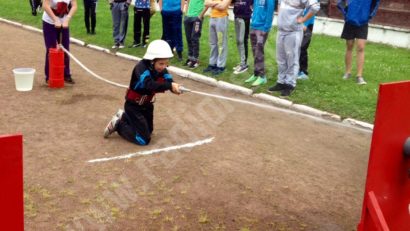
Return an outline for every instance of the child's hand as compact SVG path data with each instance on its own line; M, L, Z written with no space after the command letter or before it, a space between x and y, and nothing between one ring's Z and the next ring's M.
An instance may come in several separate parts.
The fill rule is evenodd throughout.
M54 22L55 29L56 28L61 28L62 26L61 22L58 20Z
M65 20L62 24L63 29L64 28L68 28L69 27L69 23L68 20Z
M297 19L297 23L301 24L304 23L304 18L302 17L298 17Z
M171 92L178 95L181 94L180 89L179 90L180 85L176 83L172 82L172 87Z

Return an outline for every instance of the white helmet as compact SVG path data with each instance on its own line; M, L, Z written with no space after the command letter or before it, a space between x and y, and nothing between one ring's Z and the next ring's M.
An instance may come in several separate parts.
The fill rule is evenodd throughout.
M149 44L146 52L143 58L149 60L153 60L157 58L172 58L173 56L173 54L169 45L166 41L162 40L154 40Z

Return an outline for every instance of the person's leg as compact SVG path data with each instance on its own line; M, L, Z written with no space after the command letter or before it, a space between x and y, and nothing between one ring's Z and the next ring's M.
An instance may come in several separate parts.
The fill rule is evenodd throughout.
M303 36L303 30L292 33L291 33L286 36L284 48L285 48L285 53L287 54L286 59L287 65L287 69L285 73L285 84L289 85L293 87L296 87L296 82L297 76L299 69L300 47Z
M217 61L217 67L221 68L225 68L228 54L228 37L229 21L228 16L226 16L222 18L219 18L219 22L217 25L217 29L218 33L221 33L222 45L222 49Z
M357 75L358 77L362 77L364 64L365 60L365 51L366 40L364 39L357 39L357 44L356 48L357 56Z
M151 138L152 128L152 124L150 125L142 110L146 109L139 109L134 106L130 106L127 102L124 106L125 111L120 120L117 129L118 134L125 139L129 141L138 145L145 145L149 144Z
M165 13L164 15L164 11L159 12L161 13L162 25L162 33L161 40L163 40L168 42L168 39L166 34L167 30L166 27L167 29L167 19Z
M90 33L91 32L90 27L90 5L89 1L85 0L84 1L84 20L87 33Z
M175 43L174 45L173 40L174 33L172 30L172 24L173 24L172 20L172 15L170 15L170 13L162 11L161 14L162 14L163 28L163 40L165 40L169 45L172 51L175 47Z
M96 14L97 0L93 0L90 7L91 21L91 34L95 34L96 20Z
M217 25L217 18L211 18L209 24L209 40L210 50L209 65L214 66L218 65L217 64L217 61L219 54L218 39L216 27Z
M36 12L37 8L35 6L35 0L29 0L30 5L32 10L32 15L35 16L37 15L37 10Z
M258 30L256 30L256 39L254 57L255 57L254 70L255 76L261 76L259 77L265 76L265 71L264 52L264 47L267 37L268 33Z
M201 33L202 29L202 21L198 18L196 18L193 23L193 27L192 34L191 39L192 37L192 51L193 61L198 62L199 60L200 42Z
M49 49L52 48L56 48L57 40L57 34L54 25L47 23L43 21L43 35L46 49L45 60L45 64L44 69L45 77L46 81L48 81L49 75Z
M303 37L300 52L300 56L299 63L300 67L299 68L299 72L303 72L304 74L308 75L308 48L311 40L312 34L310 27L307 27L303 34Z
M143 41L142 42L143 46L149 43L150 33L150 20L151 16L150 13L150 9L143 9L143 26L144 24L143 39L142 37Z
M352 56L354 45L354 39L350 40L346 40L346 45L345 62L345 75L349 75L351 74L352 64Z
M240 65L243 65L243 62L245 58L244 45L244 27L245 29L244 20L241 18L235 18L235 27L236 43L240 60Z
M123 45L124 45L125 39L127 34L128 24L128 7L125 3L121 3L121 23L120 40L120 44Z
M111 11L113 24L113 35L114 43L119 45L121 37L120 36L120 31L121 15L120 4L116 2L111 3L113 4Z
M134 23L133 28L134 36L134 44L132 45L136 45L141 43L141 25L142 13L142 9L134 8Z
M285 45L285 41L286 37L287 36L283 35L279 30L277 34L276 47L276 59L278 66L278 76L277 83L284 84L285 84L286 72L286 71L288 68L286 60L287 54L286 55Z
M143 111L143 115L147 121L149 134L153 134L152 133L154 129L153 120L154 120L154 116L153 111L154 113L154 108L153 104L151 104L145 108L147 109Z
M190 17L185 16L184 21L184 25L186 38L188 50L188 58L189 60L193 60L193 44L192 37L194 33L193 31L194 27L194 21L190 19L192 18Z
M257 78L258 67L258 60L256 59L257 49L257 30L252 29L250 32L250 34L251 46L254 59L254 74L249 77L249 78L245 80L245 83L250 83L254 82Z
M269 33L267 32L261 31L257 31L257 36L256 47L255 52L256 50L255 67L255 74L258 78L252 83L252 86L255 87L266 83L267 81L265 70L264 53L264 47Z
M245 55L245 63L247 66L248 52L248 42L249 38L250 24L250 19L244 19L245 25L244 43Z
M69 28L63 28L62 31L62 40L61 42L65 49L66 48L69 52L70 48L70 35ZM71 78L70 63L70 59L68 55L66 54L64 54L64 79L66 80L70 80ZM72 83L74 82L69 82Z
M174 20L174 29L175 29L173 34L175 35L175 44L176 50L179 56L182 53L183 49L182 29L182 11L181 13L180 11L173 15ZM180 58L182 58L181 56Z

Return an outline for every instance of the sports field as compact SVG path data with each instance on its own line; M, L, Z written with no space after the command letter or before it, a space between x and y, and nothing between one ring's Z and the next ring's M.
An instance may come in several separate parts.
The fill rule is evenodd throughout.
M115 134L106 139L102 138L103 129L113 114L124 104L124 90L95 79L73 62L71 65L76 84L62 89L51 89L44 85L43 71L45 50L42 35L5 24L0 22L0 72L2 79L0 83L0 130L2 134L23 133L24 144L25 230L304 230L325 231L354 230L359 220L360 216L371 136L369 132L275 108L261 108L188 93L178 96L168 93L159 95L155 104L155 125L152 143L148 146L137 146L126 141ZM118 57L71 44L71 52L93 71L112 81L127 85L135 63ZM37 71L33 90L29 92L17 92L14 87L12 68L23 67L34 67ZM195 90L262 103L248 97L174 76L175 81ZM99 162L87 162L91 160L140 153L148 155L134 155L129 158ZM175 147L172 151L151 153L168 147ZM196 142L197 146L186 148L182 145Z

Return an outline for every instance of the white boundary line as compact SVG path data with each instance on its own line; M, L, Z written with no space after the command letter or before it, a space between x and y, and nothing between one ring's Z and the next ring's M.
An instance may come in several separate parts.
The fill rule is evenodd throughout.
M215 137L211 137L203 140L201 140L194 142L188 143L181 145L172 146L164 148L157 149L151 150L143 151L112 157L103 158L95 159L87 161L89 163L104 162L113 160L128 159L137 156L145 155L149 155L161 152L167 152L180 149L187 148L191 148L197 146L203 145L209 143L213 141Z

